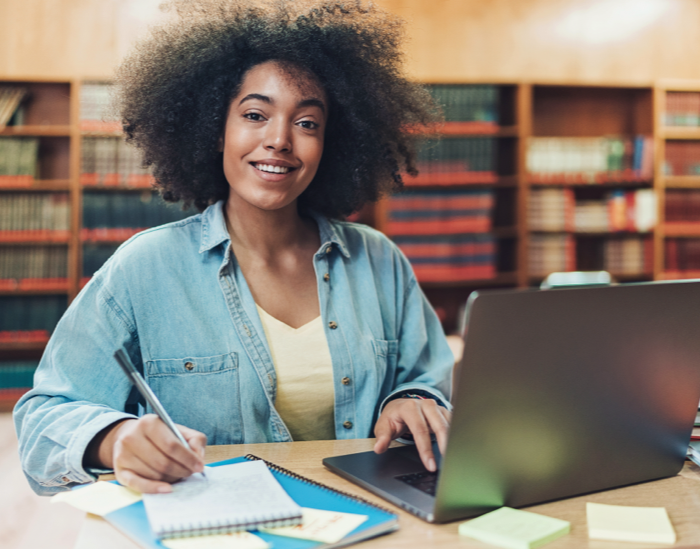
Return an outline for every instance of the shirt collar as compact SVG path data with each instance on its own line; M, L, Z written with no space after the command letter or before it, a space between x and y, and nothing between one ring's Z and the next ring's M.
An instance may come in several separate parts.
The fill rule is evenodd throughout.
M224 212L225 201L221 200L210 206L202 213L202 221L201 244L199 250L199 254L208 251L222 243L230 241L230 237L227 230ZM319 230L321 245L319 252L325 253L328 247L335 245L346 258L350 258L349 252L345 244L338 234L333 223L323 216L314 212L309 212L309 214L316 222Z
M201 241L199 253L208 251L222 243L230 240L225 220L224 211L225 201L221 200L210 206L201 214L202 218Z

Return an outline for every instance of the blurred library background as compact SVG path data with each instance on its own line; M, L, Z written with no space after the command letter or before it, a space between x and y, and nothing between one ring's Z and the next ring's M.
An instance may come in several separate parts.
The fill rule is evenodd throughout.
M351 216L384 232L404 251L449 335L458 329L461 307L474 289L537 287L550 272L607 270L619 282L700 277L700 33L700 1L688 0L374 0L407 21L406 72L411 79L425 84L444 110L446 123L436 128L410 128L420 139L417 177L406 177L404 190ZM67 305L120 244L140 230L195 214L160 200L137 151L125 144L119 124L109 113L111 71L148 25L165 17L154 0L0 0L0 36L0 410L8 411L29 386L46 342Z

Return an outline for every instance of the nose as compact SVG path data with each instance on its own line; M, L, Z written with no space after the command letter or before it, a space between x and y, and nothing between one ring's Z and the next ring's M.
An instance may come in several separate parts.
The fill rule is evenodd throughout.
M279 119L270 122L267 126L263 141L263 147L267 150L281 152L289 152L292 150L291 133L289 125L285 123L285 121Z

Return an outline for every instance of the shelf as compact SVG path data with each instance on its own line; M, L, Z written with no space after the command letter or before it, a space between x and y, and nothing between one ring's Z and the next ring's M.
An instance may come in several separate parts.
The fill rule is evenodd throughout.
M493 122L463 121L465 122L452 121L448 121L441 124L434 124L426 126L418 125L411 126L407 128L407 132L411 134L429 136L433 135L450 136L498 136L509 137L518 135L518 130L517 126L500 126Z
M0 295L47 295L67 293L69 289L69 280L66 278L58 278L54 279L0 279Z
M4 389L0 390L0 413L11 412L16 404L23 394L30 390L28 388L24 388L22 389Z
M632 172L600 172L598 173L562 173L540 174L529 174L528 179L529 183L534 186L641 186L652 186L652 178L636 175Z
M450 172L446 173L434 172L432 173L421 173L417 176L411 176L407 174L403 174L404 187L430 187L434 186L439 187L468 186L474 185L479 186L487 185L492 186L497 184L499 180L498 176L492 172Z
M19 185L9 184L7 185L0 183L0 192L6 191L25 192L70 192L70 180L64 179L59 180L32 180L31 184L27 185Z
M35 342L0 342L0 353L7 351L34 351L41 352L46 348L47 341L39 341Z
M695 279L700 278L700 271L667 271L660 273L659 278L662 280L672 280Z
M424 288L451 288L492 287L512 285L516 285L517 277L516 273L498 273L494 278L484 279L465 280L453 282L419 282L420 286Z
M71 133L71 127L68 125L27 125L23 126L10 126L6 127L0 131L0 136L29 137L68 137Z
M632 235L643 236L650 236L654 233L651 231L646 232L632 231L579 231L563 229L555 230L538 230L528 229L528 232L532 234L546 235L569 234L575 236L580 236L584 237L588 236L595 237L622 236L628 236Z
M700 140L700 127L683 127L679 126L677 127L666 127L662 128L661 133L662 138L669 140Z
M675 189L694 188L700 189L700 176L665 176L662 178L665 188Z
M607 188L611 189L623 187L626 188L650 188L654 185L652 180L646 179L647 180L633 181L586 182L574 183L561 181L557 182L538 182L530 181L530 185L533 187L545 187L568 188Z
M152 185L144 186L129 186L121 185L107 186L85 185L81 186L83 192L140 192L149 191L156 192L157 190Z
M663 225L663 232L666 237L700 237L700 221L696 222L668 222Z
M66 245L70 242L71 236L67 231L61 231L54 235L48 234L11 234L14 233L22 233L25 231L8 231L3 234L0 230L0 245L55 245L62 244Z
M57 295L62 295L68 293L68 286L62 289L28 290L11 290L0 288L0 296L34 296Z
M116 121L84 120L80 120L78 124L81 135L85 136L100 137L123 137L122 123Z

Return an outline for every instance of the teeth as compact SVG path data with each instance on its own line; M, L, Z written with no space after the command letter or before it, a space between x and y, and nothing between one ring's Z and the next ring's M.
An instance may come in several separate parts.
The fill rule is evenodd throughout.
M271 173L286 173L289 171L289 167L275 166L260 164L256 164L255 167L260 170Z

